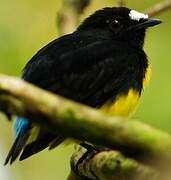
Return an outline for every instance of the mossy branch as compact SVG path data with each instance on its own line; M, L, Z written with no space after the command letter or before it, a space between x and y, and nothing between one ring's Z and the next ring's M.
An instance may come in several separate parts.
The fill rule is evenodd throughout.
M74 102L45 91L25 82L21 79L2 75L0 75L0 109L8 115L12 113L13 114L22 115L39 124L43 128L47 128L55 133L63 134L63 136L74 138L82 141L86 141L113 149L119 150L129 157L134 157L140 162L156 167L162 163L162 167L164 162L166 164L171 162L171 137L169 134L153 128L141 122L134 120L129 120L118 117L111 117L99 111L83 105Z
M120 152L112 150L108 151L107 150L105 151L99 152L95 154L88 159L85 158L81 163L80 162L78 167L79 171L79 177L72 172L69 178L69 180L74 176L78 179L81 177L88 177L88 179L97 180L95 179L102 180L155 180L159 178L159 176L157 172L153 169L147 166L145 166L132 159L124 157ZM72 169L75 169L81 157L82 157L88 152L84 148L80 147L75 151L71 159L71 165ZM89 156L89 154L86 155Z

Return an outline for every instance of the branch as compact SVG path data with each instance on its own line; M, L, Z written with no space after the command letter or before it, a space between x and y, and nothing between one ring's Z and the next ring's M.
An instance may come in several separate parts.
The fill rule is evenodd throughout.
M76 175L73 171L71 174L70 179L75 177L75 179L79 179L79 177L88 177L88 179L97 180L95 179L102 180L151 180L155 180L159 178L158 173L151 168L143 165L134 160L133 160L129 158L125 158L122 154L117 151L113 151L109 150L111 151L103 151L95 154L88 159L85 158L79 165L78 167L79 175ZM75 169L77 165L80 160L87 152L85 149L80 147L73 155L71 159L71 165L72 169Z
M147 10L146 9L146 14L148 14L150 16L155 16L160 14L161 13L166 11L167 10L171 9L171 0L166 0L164 1L163 1L155 5Z
M79 18L82 13L86 7L90 4L90 0L63 0L62 6L60 11L58 12L57 17L57 27L59 31L60 35L67 34L73 32L76 28L79 22Z
M110 117L103 113L91 108L71 101L38 88L23 81L18 78L0 75L0 89L1 93L0 100L1 110L5 112L24 116L37 123L44 128L47 128L54 132L63 134L64 136L74 138L83 141L87 141L99 145L105 146L109 148L120 150L131 157L135 157L144 162L150 164L157 165L156 160L160 162L159 160L167 162L171 162L171 137L169 134L153 128L141 122L133 120L127 121L126 119L117 117ZM155 161L153 163L154 157Z
M122 7L126 6L126 0L118 0L118 4L117 2L118 6Z

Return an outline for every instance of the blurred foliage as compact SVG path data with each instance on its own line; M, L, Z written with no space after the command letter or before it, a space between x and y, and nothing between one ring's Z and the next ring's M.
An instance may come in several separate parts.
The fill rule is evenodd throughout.
M0 73L20 76L24 64L30 59L35 52L50 41L58 37L58 33L55 22L57 12L61 6L61 0L42 1L42 0L29 0L24 1L20 0L0 0L1 4L0 9ZM155 126L168 131L171 132L171 117L170 104L171 98L170 94L171 90L171 85L170 81L171 73L170 69L171 63L171 54L170 50L171 44L171 38L170 34L171 28L171 10L162 14L160 17L164 22L163 24L149 31L147 35L145 46L153 71L150 85L146 89L141 100L140 104L134 117L145 121ZM4 117L0 114L0 146L1 150L0 159L0 179L7 180L31 180L47 179L54 180L65 180L69 170L69 158L72 152L73 146L61 147L51 152L45 151L29 159L22 162L16 162L13 166L3 167L3 163L8 150L12 142L11 124L5 121ZM106 6L114 6L117 0L93 0L91 6L86 9L81 19L90 14L96 9ZM131 0L128 4L129 7L142 11L160 0L145 0L141 1Z

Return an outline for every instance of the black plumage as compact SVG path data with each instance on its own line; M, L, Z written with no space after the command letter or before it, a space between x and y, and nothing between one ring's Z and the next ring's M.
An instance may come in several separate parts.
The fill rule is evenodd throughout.
M160 23L160 21L148 19L145 15L138 19L130 9L121 7L122 8L105 8L96 12L85 20L78 28L76 31L71 34L63 36L55 40L37 52L37 53L26 65L23 72L23 79L40 87L47 90L78 102L94 107L99 108L107 102L110 101L115 101L115 98L120 94L127 94L130 89L136 90L140 96L143 86L143 81L148 65L148 61L145 53L143 49L144 40L146 28ZM20 160L24 159L50 145L52 149L63 140L62 136L58 138L52 133L43 133L40 131L38 138L33 142L29 144L25 147L25 142L20 143L20 148L24 149L21 155ZM7 158L6 163L10 160L13 161L16 157L13 146Z

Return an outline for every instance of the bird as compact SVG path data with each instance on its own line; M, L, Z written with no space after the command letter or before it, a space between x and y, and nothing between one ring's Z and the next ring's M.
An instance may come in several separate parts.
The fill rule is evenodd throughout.
M148 15L126 7L106 7L96 11L88 17L78 26L74 32L60 37L52 41L37 52L28 62L23 69L22 78L26 81L53 93L97 109L105 113L115 116L129 117L135 110L143 90L150 78L150 67L148 58L143 48L146 32L148 28L160 24L161 20L149 17ZM61 134L57 134L41 128L36 125L26 117L17 116L14 125L15 135L14 142L9 152L5 161L5 165L9 163L12 164L19 156L19 160L23 160L41 151L46 148L53 149L63 142L66 138Z

